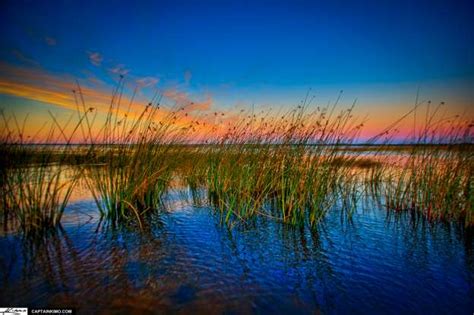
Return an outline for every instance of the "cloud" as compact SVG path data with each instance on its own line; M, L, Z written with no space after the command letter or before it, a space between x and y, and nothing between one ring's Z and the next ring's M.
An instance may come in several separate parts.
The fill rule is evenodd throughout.
M55 75L47 72L40 68L30 68L15 66L0 62L0 93L3 94L24 98L58 106L69 109L76 109L73 90L77 90L76 78L70 75ZM110 90L104 87L104 90L92 88L83 83L81 89L88 106L106 110L111 99Z
M57 43L56 39L47 36L47 37L44 38L45 41L47 45L51 46L55 46Z
M89 59L92 64L96 66L100 66L103 60L103 58L101 54L97 52L87 52Z
M97 77L93 72L87 69L85 69L80 72L85 75L88 82L92 84L95 88L102 87L106 86L106 83L102 80Z
M151 77L144 77L136 80L137 85L141 88L150 87L154 86L159 82L159 78Z
M77 107L73 91L77 91L78 87L74 76L65 74L52 74L39 67L33 68L8 64L0 61L0 94L32 100L76 111ZM92 107L99 112L106 113L109 109L111 98L111 87L100 81L102 84L98 85L88 72L87 79L81 81L81 89L87 108ZM162 93L165 97L176 102L180 106L186 107L188 111L209 109L212 104L212 100L209 96L203 101L192 101L186 93L178 91L174 89L167 89ZM150 100L143 95L136 96L133 102L129 93L125 90L121 100L121 104L127 104L123 109L130 104L130 116L137 114L142 112ZM153 77L145 77L141 79L144 88L146 86L150 87L159 80ZM169 110L161 107L160 111L161 115L165 115ZM184 122L192 117L187 117Z
M128 71L131 71L124 66L125 65L119 64L115 66L114 67L109 69L110 72L114 74L124 75L130 72Z
M77 111L76 96L79 103L79 109L83 111L81 102L78 96L78 88L75 76L66 74L55 74L38 67L30 67L14 65L0 61L0 94L8 95L13 97L31 100L73 111ZM185 92L180 91L175 88L169 88L161 91L164 97L168 100L174 101L176 105L185 109L176 111L176 107L160 106L154 119L158 122L162 119L168 120L173 118L175 128L190 129L193 131L187 135L192 139L198 133L204 136L210 131L215 120L208 120L209 115L202 112L210 109L213 104L213 98L209 95L197 100L191 97ZM85 103L85 110L92 108L94 115L98 113L94 131L99 132L100 127L111 105L111 86L105 83L98 85L90 74L86 72L86 78L80 81L80 87ZM120 98L120 105L114 104L114 111L123 117L128 116L131 120L139 117L147 107L150 101L146 93L138 94L132 99L132 92L126 88ZM150 88L159 80L153 77L142 77L139 83ZM38 104L38 108L30 114L37 115L42 112L40 108L42 104ZM41 121L36 121L28 128L32 131ZM135 78L132 82L137 83ZM69 119L63 115L65 120ZM11 108L14 112L16 108Z
M96 86L100 85L104 85L105 84L104 81L101 80L94 76L91 76L86 79L93 84L98 85Z
M205 111L210 110L213 103L213 98L209 95L206 96L205 100L201 101L192 100L188 94L184 92L178 90L174 88L170 88L163 91L163 96L170 100L175 102L177 105L182 106L189 111Z
M190 84L189 83L192 77L192 74L190 70L186 70L184 73L184 79L186 84Z

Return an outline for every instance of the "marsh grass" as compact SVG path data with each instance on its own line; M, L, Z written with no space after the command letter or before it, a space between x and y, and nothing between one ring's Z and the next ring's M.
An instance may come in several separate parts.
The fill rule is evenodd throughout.
M164 115L159 115L159 99L154 99L144 107L143 111L133 118L129 106L125 114L121 113L123 106L120 102L123 88L123 80L121 80L112 98L106 120L99 134L94 136L90 131L94 126L87 126L84 136L89 135L89 147L88 152L90 163L84 166L84 172L87 184L94 198L102 216L113 225L125 223L135 223L143 229L145 218L148 212L157 210L160 206L162 194L168 189L172 176L173 170L179 162L177 158L181 149L180 145L182 132L175 124L180 112L174 111Z
M462 120L459 116L447 118L443 117L436 117L439 108L435 108L430 114L429 103L423 127L413 133L412 146L405 146L403 155L392 165L385 165L371 170L368 186L377 200L383 200L387 209L391 211L416 211L429 220L436 221L458 221L470 227L474 222L473 183L474 165L474 148L472 144L472 122Z
M384 170L384 195L388 208L398 211L405 210L417 210L431 220L458 220L468 225L473 224L473 165L472 152L460 152L422 149L414 151L410 154L405 166L397 171Z
M363 125L353 118L353 106L343 110L338 109L338 101L329 106L312 110L307 98L301 105L281 115L274 115L270 113L244 114L205 152L199 165L204 165L206 176L202 175L202 167L198 168L199 175L186 177L192 179L191 187L196 186L196 178L207 188L209 201L222 215L222 220L230 225L255 219L258 216L267 216L292 225L301 225L307 223L311 226L316 226L335 203L344 195L346 209L353 209L352 202L356 199L347 197L354 192L353 187L347 184L352 178L351 172L355 165L364 166L365 161L358 155L339 150L339 144L350 144L356 140Z
M356 145L365 121L355 118L354 104L344 109L339 103L340 95L334 103L324 107L312 105L308 96L296 107L285 112L266 112L242 111L224 124L216 125L202 137L207 143L191 143L198 120L185 127L177 122L188 113L185 107L176 106L165 111L160 110L160 99L157 95L138 113L131 113L133 97L129 104L123 104L124 81L122 76L112 96L105 119L98 124L97 112L87 106L79 86L75 94L78 122L69 136L52 115L53 126L61 132L64 146L28 146L22 137L22 128L15 120L16 132L9 130L2 140L2 210L5 223L8 217L15 217L25 232L58 225L75 183L80 178L84 180L93 197L104 220L112 225L132 225L144 229L151 214L163 208L163 195L173 187L176 180L190 190L194 205L212 207L224 223L230 226L249 224L262 217L277 220L290 225L316 227L332 209L341 207L347 218L351 218L362 198L372 198L391 211L414 211L431 220L454 220L474 225L473 202L473 163L472 124L453 120L435 120L437 109L427 114L423 130L414 132L415 137L409 145L395 145L390 142L390 134L396 123L362 146ZM82 132L83 145L75 147L70 144L74 133ZM66 165L74 165L78 171L64 181ZM387 152L391 158L401 156L398 161L387 161ZM215 118L225 115L216 113Z
M78 177L77 173L69 171L60 166L70 150L69 139L64 139L65 145L55 146L28 143L24 136L24 126L27 122L26 118L21 127L14 116L7 117L2 111L3 126L5 131L2 135L0 149L1 175L1 208L3 224L6 230L14 226L19 226L24 233L28 235L41 234L59 226L61 218ZM53 139L54 131L61 127L57 126L53 123L50 129L48 139Z

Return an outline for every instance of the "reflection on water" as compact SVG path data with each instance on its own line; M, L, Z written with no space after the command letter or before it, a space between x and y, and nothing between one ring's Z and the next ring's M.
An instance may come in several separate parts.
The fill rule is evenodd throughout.
M143 314L164 312L237 313L383 313L471 313L474 309L474 259L472 235L455 226L430 224L408 212L389 216L382 210L362 210L354 215L351 222L343 221L337 211L333 211L316 231L294 228L262 218L250 226L230 230L220 225L218 217L208 208L191 206L181 193L170 194L167 204L169 209L153 217L145 232L125 228L116 230L100 224L94 202L88 199L77 200L69 206L64 216L62 229L41 240L22 239L19 234L8 234L0 238L0 305L56 306L61 305L77 307L79 313L101 312L106 313L114 312Z

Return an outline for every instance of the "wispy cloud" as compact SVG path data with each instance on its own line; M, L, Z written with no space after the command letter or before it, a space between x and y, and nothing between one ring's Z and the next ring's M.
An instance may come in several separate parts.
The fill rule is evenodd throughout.
M186 92L180 91L175 88L169 88L162 91L163 96L172 101L177 105L182 106L189 111L206 111L210 110L213 104L213 100L211 96L207 95L204 100L199 101L197 100L193 100Z
M103 60L103 56L100 53L96 52L87 52L89 59L92 64L96 66L100 66Z
M138 87L143 88L148 87L152 87L156 85L159 81L159 78L153 77L147 76L149 77L145 77L137 79L136 82L138 86Z
M77 90L76 78L70 75L63 74L61 75L52 74L40 68L31 68L16 66L0 62L0 93L3 94L24 98L58 106L69 109L76 109L73 90ZM109 88L103 90L91 87L84 84L80 87L89 106L99 109L106 109L111 97Z
M126 68L123 64L119 64L109 69L109 71L113 74L125 75L125 74L129 73L130 70Z
M0 94L36 101L75 111L78 109L75 96L79 92L75 77L67 74L54 74L37 67L33 68L8 64L0 61ZM171 108L161 106L157 118L177 114L176 105L186 110L180 111L181 115L176 121L177 126L188 126L191 121L200 119L198 114L193 116L192 112L198 110L208 110L212 104L212 100L209 95L204 101L192 101L188 94L171 88L161 91L165 97L175 103ZM91 108L98 113L106 113L110 110L111 96L111 87L100 80L101 84L94 84L91 74L87 73L87 78L81 81L80 87L85 103L86 109ZM144 110L149 102L146 93L138 95L132 101L131 95L125 90L120 99L122 105L118 105L117 112L124 114L131 118L136 117ZM151 87L159 81L156 77L144 77L135 83L141 83L143 88Z
M77 89L76 77L68 74L53 74L48 72L41 68L35 68L13 65L2 62L0 62L0 93L26 98L60 106L71 109L75 109L74 97L72 91ZM171 87L160 90L164 97L176 105L181 107L185 107L188 111L200 110L204 111L210 109L213 103L213 98L209 95L205 95L204 99L197 97L192 97L186 92L178 90L176 87ZM84 95L91 104L107 109L109 105L111 96L110 90L111 86L106 86L104 82L97 79L89 72L84 72L87 76L86 80L82 82L81 88ZM135 82L139 88L153 87L159 82L158 78L149 76L136 79ZM142 99L136 99L137 103L147 104L147 100L144 95ZM127 101L124 96L124 101Z

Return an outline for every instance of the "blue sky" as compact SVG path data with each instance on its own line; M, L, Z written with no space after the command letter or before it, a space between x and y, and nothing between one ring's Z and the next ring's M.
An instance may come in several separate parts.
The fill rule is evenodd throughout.
M212 99L212 108L226 108L254 104L258 106L282 106L296 104L310 87L321 103L335 98L341 88L348 102L356 98L367 110L387 108L413 102L418 86L426 97L451 102L453 107L468 111L474 96L474 5L472 1L323 1L269 1L265 2L247 1L149 1L2 1L0 15L2 35L0 61L10 66L0 74L7 81L15 67L35 69L60 78L87 80L90 86L95 80L111 86L120 71L126 72L132 83L141 80L148 87L173 90L200 101ZM0 97L1 107L8 107L16 93L1 91L6 96ZM30 97L29 102L39 101Z

